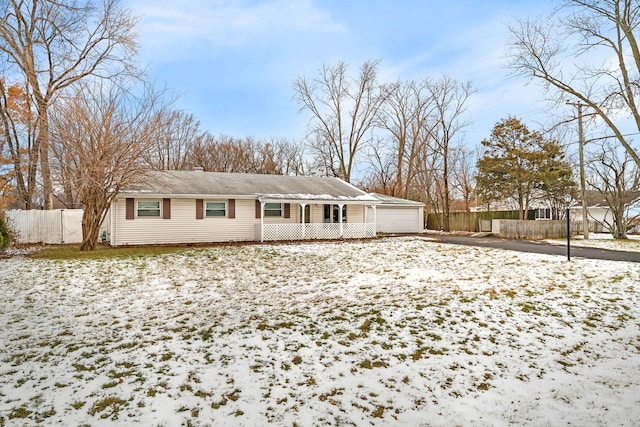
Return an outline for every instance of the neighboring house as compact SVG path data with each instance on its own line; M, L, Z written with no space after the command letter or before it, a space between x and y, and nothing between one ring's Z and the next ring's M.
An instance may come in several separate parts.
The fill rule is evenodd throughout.
M143 244L199 243L214 242L356 238L375 237L376 210L379 200L344 181L336 178L224 173L196 171L152 171L144 183L122 189L111 205L109 216L110 230L107 239L113 246Z
M587 191L587 209L590 222L594 222L599 224L603 224L607 221L611 221L611 215L610 210L605 201L596 191ZM554 208L548 202L537 200L530 203L528 218L538 220L555 220L564 218L565 213L565 209L564 205ZM502 202L494 202L489 205L481 204L476 207L471 208L471 212L502 211L517 211L517 208L512 200L506 200ZM582 222L582 207L580 200L572 200L570 208L571 222Z
M376 231L384 233L415 233L424 231L424 203L409 200L375 193L370 194L381 202L375 206L376 227ZM373 208L369 208L369 215L374 215Z

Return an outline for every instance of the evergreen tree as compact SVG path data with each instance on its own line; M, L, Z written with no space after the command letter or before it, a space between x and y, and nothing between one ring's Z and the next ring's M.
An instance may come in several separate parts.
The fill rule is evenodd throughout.
M525 219L531 202L538 197L550 201L552 206L557 206L558 201L562 201L564 195L575 185L571 179L571 170L565 159L564 150L557 141L545 139L542 134L536 131L532 132L517 118L510 117L500 121L494 126L491 136L481 142L484 152L477 165L477 193L484 201L499 201L511 198L517 202L520 219Z

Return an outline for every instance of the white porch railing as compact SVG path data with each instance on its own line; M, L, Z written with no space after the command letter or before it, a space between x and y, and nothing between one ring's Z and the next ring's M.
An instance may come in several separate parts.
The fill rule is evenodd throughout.
M332 239L369 238L375 237L376 233L375 223L307 223L303 224L297 223L295 224L264 224L263 235L263 241L270 241L305 240L321 239L325 240Z

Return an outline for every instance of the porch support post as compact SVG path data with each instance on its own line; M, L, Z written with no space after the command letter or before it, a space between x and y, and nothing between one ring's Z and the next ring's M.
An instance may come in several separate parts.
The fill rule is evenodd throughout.
M372 205L374 217L374 233L372 237L375 237L377 233L377 207L374 203L374 205Z
M301 237L302 235L302 240L304 240L306 236L305 235L306 228L305 225L305 209L307 204L305 203L300 203L301 211L301 224L302 230Z
M262 243L264 240L264 208L263 203L260 199L260 227L261 231L260 240Z
M343 238L343 218L342 211L344 204L338 204L339 209L339 213L338 217L340 233L340 238Z

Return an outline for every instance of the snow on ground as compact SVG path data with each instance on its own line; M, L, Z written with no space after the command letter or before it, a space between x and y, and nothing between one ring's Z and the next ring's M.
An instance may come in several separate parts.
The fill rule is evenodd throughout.
M611 233L590 233L589 238L585 240L582 235L573 235L570 242L571 246L590 247L612 250L625 251L640 252L640 235L628 235L628 240L613 240ZM566 239L551 239L546 242L562 245L566 245Z
M158 256L88 261L52 261L15 257L0 260L0 425L136 425L161 426L192 425L285 426L345 425L472 426L499 425L637 425L640 415L640 264L578 259L568 262L562 257L436 244L415 237L358 242L211 247Z

